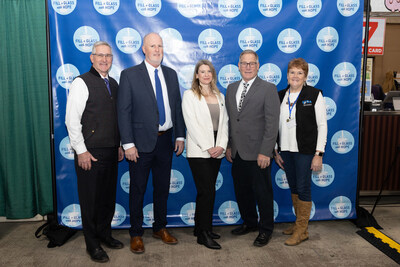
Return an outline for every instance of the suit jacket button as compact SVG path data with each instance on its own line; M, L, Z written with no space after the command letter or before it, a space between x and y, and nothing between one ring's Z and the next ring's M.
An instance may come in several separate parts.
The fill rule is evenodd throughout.
M238 118L237 121L240 121Z

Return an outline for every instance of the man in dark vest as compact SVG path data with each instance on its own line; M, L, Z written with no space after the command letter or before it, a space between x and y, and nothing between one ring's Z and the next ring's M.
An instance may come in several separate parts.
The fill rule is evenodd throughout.
M70 86L66 110L66 124L71 146L75 152L75 166L77 177L78 190L81 212L82 224L87 250L92 260L98 262L107 262L109 259L107 254L100 245L102 243L111 249L119 249L123 247L123 243L111 237L111 224L115 210L117 177L118 171L118 161L123 159L123 152L121 147L117 121L117 111L116 107L118 83L107 75L112 65L112 50L108 43L99 41L94 44L90 58L92 65L90 71L77 77Z

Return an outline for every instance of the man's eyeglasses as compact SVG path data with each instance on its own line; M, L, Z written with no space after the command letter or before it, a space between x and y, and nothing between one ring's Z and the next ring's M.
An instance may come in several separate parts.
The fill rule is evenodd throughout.
M113 55L111 54L92 54L101 58L105 57L108 58L108 59L113 57Z
M253 68L257 65L257 62L240 62L240 66L242 67L246 67L249 66Z

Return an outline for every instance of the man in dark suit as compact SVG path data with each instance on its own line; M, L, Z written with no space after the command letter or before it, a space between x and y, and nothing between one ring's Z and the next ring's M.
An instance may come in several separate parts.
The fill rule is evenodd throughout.
M179 241L166 230L167 220L167 201L169 192L173 147L177 156L181 154L184 148L185 127L181 107L181 99L177 75L174 70L161 64L163 57L163 43L161 37L154 32L144 36L142 49L146 59L140 64L122 71L120 79L120 87L118 97L118 118L122 144L125 150L125 156L129 162L130 182L130 221L131 251L135 253L143 253L145 249L142 238L143 232L143 200L147 185L150 170L152 171L153 187L153 207L154 212L153 237L160 238L164 243L175 244ZM172 145L175 138L175 147Z
M92 64L90 71L79 76L73 81L69 90L66 112L66 124L71 145L75 152L75 167L77 176L78 190L81 212L82 224L87 250L93 261L104 262L109 260L108 256L100 245L100 241L110 248L119 249L123 247L123 243L111 237L111 224L115 210L117 178L118 170L118 160L123 160L123 152L120 144L117 121L117 110L116 103L118 84L114 79L108 76L113 57L110 45L105 42L95 42L90 57Z
M273 196L271 178L271 159L278 132L280 105L276 86L261 79L257 75L259 67L258 55L253 50L244 50L239 57L239 70L242 76L242 80L229 85L226 94L226 105L229 116L230 138L226 155L227 159L232 162L232 173L236 197L240 213L244 223L231 231L233 235L242 235L258 229L259 233L254 242L254 246L264 246L269 242L274 228ZM256 206L258 205L260 217L258 221Z

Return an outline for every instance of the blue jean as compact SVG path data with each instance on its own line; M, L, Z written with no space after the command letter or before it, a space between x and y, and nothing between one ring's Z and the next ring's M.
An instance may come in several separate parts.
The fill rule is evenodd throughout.
M311 176L312 172L311 167L312 160L314 156L313 154L304 154L297 152L282 151L280 154L284 162L284 168L291 192L293 194L298 194L299 199L303 201L311 201Z

